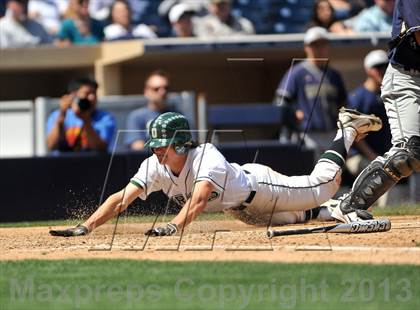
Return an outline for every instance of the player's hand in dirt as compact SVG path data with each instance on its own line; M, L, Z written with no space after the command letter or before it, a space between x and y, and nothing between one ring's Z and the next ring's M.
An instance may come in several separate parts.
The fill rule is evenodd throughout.
M145 235L152 236L170 236L174 234L178 231L177 225L172 223L168 223L165 227L158 227L150 229L145 232Z
M80 236L87 235L88 233L88 228L80 224L75 227L63 230L50 230L49 233L53 236L71 237L76 236Z

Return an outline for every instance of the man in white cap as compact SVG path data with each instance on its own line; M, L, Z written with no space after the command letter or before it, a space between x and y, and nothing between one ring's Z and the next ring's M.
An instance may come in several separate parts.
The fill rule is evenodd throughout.
M173 6L169 12L168 17L170 22L172 26L173 35L176 37L191 37L195 36L194 32L194 28L192 18L195 13L195 9L186 3L180 3Z
M386 51L381 50L373 50L367 54L364 60L364 67L366 75L366 79L363 84L352 91L349 95L348 99L349 107L367 114L374 114L381 118L383 126L382 130L371 134L364 139L357 142L352 146L356 149L351 152L346 164L349 171L352 175L356 176L373 160L380 155L382 156L391 146L391 134L388 120L383 102L380 96L380 89L385 72L389 62Z
M292 66L284 76L276 91L275 98L276 104L284 106L291 109L296 118L297 126L301 132L308 132L305 136L305 142L308 147L314 147L320 150L325 150L328 145L327 141L331 140L334 134L335 122L340 107L346 105L346 101L347 93L340 73L332 68L329 64L330 49L329 48L329 37L326 29L319 27L313 27L308 29L304 37L304 50L306 55L306 59L299 63L292 62Z

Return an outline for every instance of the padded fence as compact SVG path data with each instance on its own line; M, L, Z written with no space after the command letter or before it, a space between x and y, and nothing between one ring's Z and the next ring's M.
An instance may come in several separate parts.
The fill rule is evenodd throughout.
M0 191L2 199L2 212L0 222L13 222L75 218L81 220L91 213L108 195L124 187L139 168L140 163L150 154L146 152L133 153L117 154L113 158L110 166L110 155L92 153L80 154L70 154L54 157L7 159L0 160L0 170L2 174L0 181ZM221 146L220 149L228 161L242 164L252 162L255 157L257 163L266 164L285 174L304 174L310 172L314 163L313 152L306 150L300 151L295 145L285 146L270 144L262 146L255 144L245 146L241 144L232 144L228 146ZM155 193L145 202L138 199L127 211L131 214L153 214L162 213L166 206L166 196L162 193ZM177 206L173 206L168 210L172 213L177 210Z

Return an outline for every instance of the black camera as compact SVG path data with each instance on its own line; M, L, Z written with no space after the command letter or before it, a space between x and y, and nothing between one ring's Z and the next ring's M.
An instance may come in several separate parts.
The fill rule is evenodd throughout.
M91 103L89 99L85 98L79 98L77 96L75 100L79 107L80 111L84 112L90 109L91 105Z

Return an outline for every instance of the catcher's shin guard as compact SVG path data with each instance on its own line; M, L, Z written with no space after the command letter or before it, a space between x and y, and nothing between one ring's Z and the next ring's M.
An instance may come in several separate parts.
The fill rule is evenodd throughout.
M406 146L411 155L409 159L409 164L411 168L412 168L414 172L420 172L420 136L412 136L408 141Z
M401 179L409 176L414 172L420 172L420 137L414 136L408 140L404 149L399 150L388 158L384 164L376 161L371 163L357 178L350 194L341 202L340 207L342 213L346 214L351 212L355 209L366 210L381 196Z

